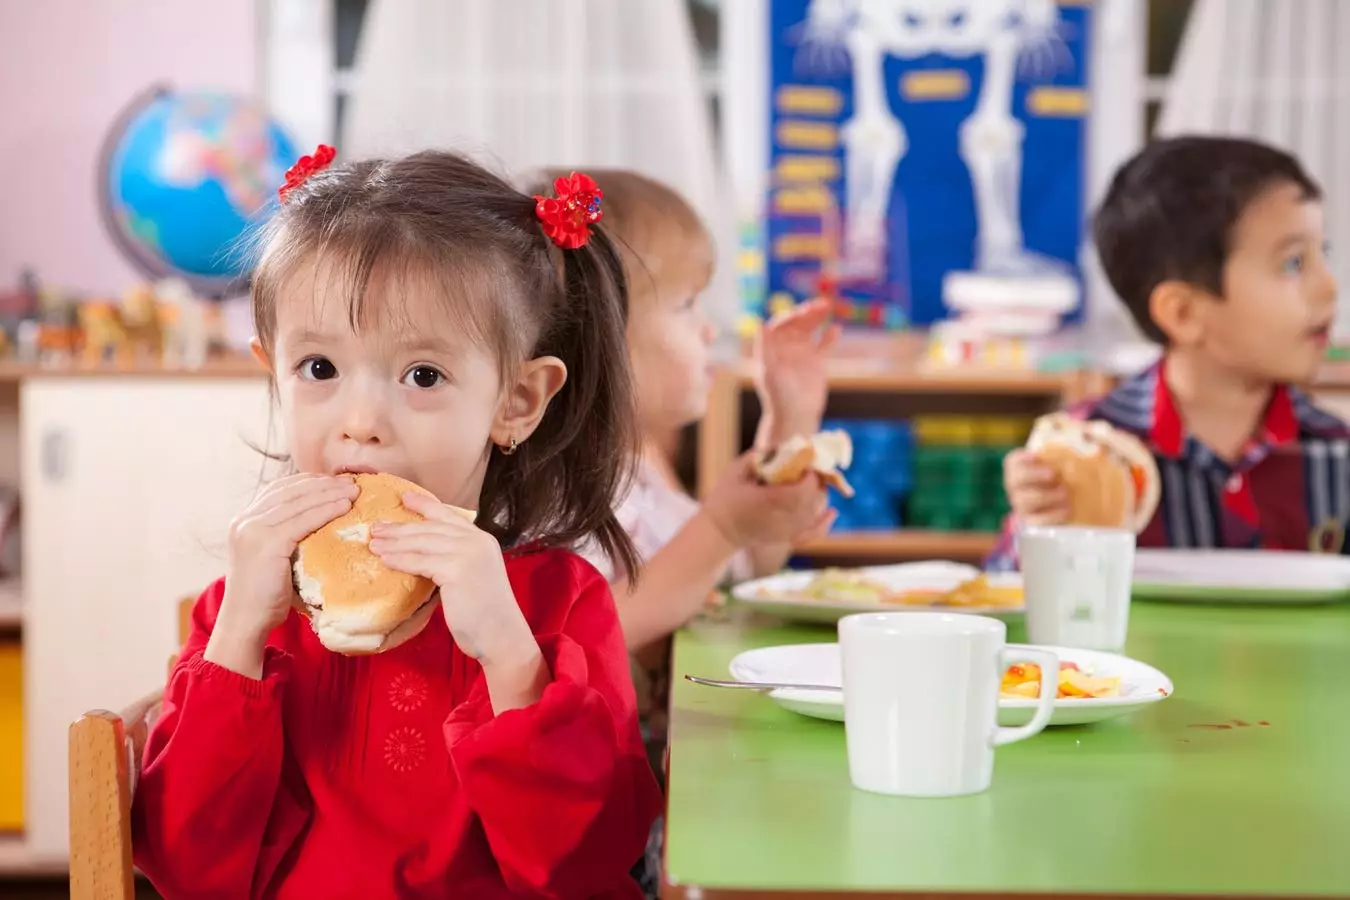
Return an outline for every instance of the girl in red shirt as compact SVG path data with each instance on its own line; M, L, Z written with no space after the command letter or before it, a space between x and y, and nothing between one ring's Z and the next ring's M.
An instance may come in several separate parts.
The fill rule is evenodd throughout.
M634 552L612 511L634 455L631 391L624 332L623 271L612 245L598 226L600 194L584 175L561 180L555 197L530 198L462 157L435 152L328 168L333 151L324 147L290 172L254 278L255 353L271 372L295 474L269 484L231 526L228 576L203 593L145 753L133 811L135 861L166 898L640 897L630 875L661 802L638 732L624 641L605 579L565 548L592 538L629 565ZM440 587L440 608L418 636L373 657L328 652L296 612L289 560L303 537L349 509L356 492L350 472L386 471L424 486L444 503L410 494L403 501L426 520L374 528L370 546L392 568L430 578ZM444 504L478 510L478 526L467 524Z

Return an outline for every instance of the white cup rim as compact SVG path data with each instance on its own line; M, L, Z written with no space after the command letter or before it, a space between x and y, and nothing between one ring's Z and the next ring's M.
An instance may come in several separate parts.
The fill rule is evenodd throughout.
M1001 621L990 617L957 613L931 612L871 612L851 614L840 618L838 624L841 634L845 631L902 636L938 637L943 636L974 636L998 634L1006 634L1006 625Z
M1076 539L1116 541L1128 540L1132 542L1137 538L1133 530L1123 527L1085 526L1077 525L1025 525L1017 527L1017 535L1052 539L1061 537Z

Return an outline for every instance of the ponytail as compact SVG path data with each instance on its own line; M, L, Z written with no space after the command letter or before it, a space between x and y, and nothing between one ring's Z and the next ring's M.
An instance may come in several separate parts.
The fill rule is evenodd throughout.
M500 534L505 543L535 537L550 545L573 546L592 538L614 564L615 571L634 578L640 563L634 545L614 513L615 502L627 491L638 455L635 403L626 337L627 287L620 255L602 227L593 227L590 241L575 249L560 250L546 245L555 278L561 281L560 300L536 347L535 356L555 356L565 364L568 378L535 431L511 456L493 454L484 486L484 517L487 521L548 523L548 535Z

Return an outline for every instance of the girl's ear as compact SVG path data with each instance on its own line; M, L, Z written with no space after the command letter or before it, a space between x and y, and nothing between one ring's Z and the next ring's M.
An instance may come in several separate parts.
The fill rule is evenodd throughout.
M271 361L258 338L255 335L250 341L250 349L254 357L259 363L264 368L269 372L273 372L273 366Z
M567 376L566 365L558 357L546 356L527 361L520 367L514 384L509 385L500 405L492 427L491 438L499 447L508 447L513 440L521 444L534 432L552 400L565 384Z

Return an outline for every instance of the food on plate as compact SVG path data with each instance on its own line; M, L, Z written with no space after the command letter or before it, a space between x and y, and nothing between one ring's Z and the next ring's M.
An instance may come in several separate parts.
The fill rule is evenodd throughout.
M370 529L375 523L420 521L422 517L403 506L401 496L408 492L431 493L413 483L389 474L356 474L355 481L361 491L350 510L301 541L291 563L301 613L308 617L320 642L331 651L349 655L371 654L390 649L418 634L434 612L435 584L428 579L391 570L369 549ZM473 521L477 515L472 511L456 509L466 520Z
M813 472L846 497L853 497L854 491L841 472L852 463L852 442L847 432L840 430L818 432L810 437L795 435L767 452L755 462L754 469L756 476L766 484L786 484L795 483Z
M1075 663L1061 660L1060 665L1057 699L1094 699L1120 696L1120 679L1116 677L1096 677L1084 671ZM1040 665L1028 663L1018 663L1009 667L1002 677L999 696L1004 699L1035 699L1040 695L1042 674Z
M862 570L831 568L820 571L798 594L799 598L818 601L864 604L883 604L891 601L893 593L887 585L868 577Z
M1146 446L1134 436L1103 421L1076 419L1062 411L1038 418L1025 446L1045 465L1056 471L1070 496L1069 524L1130 529L1138 534L1152 519L1160 498L1160 477L1154 458Z
M1011 580L982 573L950 590L924 596L923 592L902 592L898 602L957 607L991 607L1006 608L1021 607L1024 603L1023 587L1020 580Z
M981 574L952 588L914 588L897 590L868 575L866 569L830 568L817 573L807 585L790 595L796 599L862 605L899 605L961 607L988 607L1014 608L1023 605L1023 592L1020 582L1012 582ZM770 597L781 596L776 592L764 588L760 596Z

